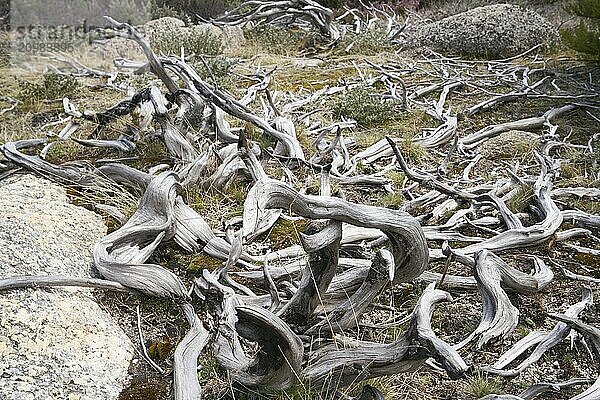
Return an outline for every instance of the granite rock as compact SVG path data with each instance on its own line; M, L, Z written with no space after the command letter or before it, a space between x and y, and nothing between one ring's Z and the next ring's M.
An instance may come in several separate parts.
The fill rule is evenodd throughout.
M64 288L16 290L0 293L0 398L4 400L87 399L116 399L128 378L127 372L134 350L130 340L111 318L94 300L89 289ZM0 181L0 277L29 274L61 274L77 277L91 276L91 246L107 232L102 219L95 213L69 203L64 189L46 180L30 175L19 175Z
M497 58L514 56L540 44L547 46L558 39L558 33L549 21L535 12L515 5L505 4L497 4L472 9L431 23L417 26L408 36L405 46L411 48L426 46L441 52L465 55L469 56Z

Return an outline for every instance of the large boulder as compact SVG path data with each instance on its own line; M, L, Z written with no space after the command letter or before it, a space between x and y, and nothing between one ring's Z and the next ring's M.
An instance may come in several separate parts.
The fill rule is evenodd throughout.
M477 8L431 23L418 26L409 36L407 42L408 47L417 47L426 46L441 52L459 54L475 57L483 57L496 58L513 56L523 52L539 44L548 45L558 38L558 33L551 23L535 12L515 5L503 4L497 4Z
M128 378L127 372L134 352L133 345L124 333L95 301L89 289L53 288L49 289L31 289L0 292L0 397L4 400L63 399L76 400L117 399ZM102 220L97 214L69 203L64 189L46 180L29 175L13 177L0 182L0 278L17 275L38 274L60 274L75 277L89 277L91 270L91 246L107 232Z

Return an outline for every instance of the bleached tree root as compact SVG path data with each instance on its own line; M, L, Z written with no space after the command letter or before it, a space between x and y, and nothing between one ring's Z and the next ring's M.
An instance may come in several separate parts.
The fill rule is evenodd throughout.
M525 274L509 266L501 259L490 251L482 251L476 257L475 276L483 301L483 316L479 325L473 333L455 347L459 349L477 338L477 348L481 348L490 340L507 336L515 329L518 323L519 312L517 308L512 305L506 293L501 287L501 283L519 293L526 294L532 294L544 288L552 280L552 272L543 264L544 268L536 271L534 275Z
M190 304L184 304L182 307L184 314L190 326L189 330L175 349L174 362L174 391L176 400L197 400L202 398L202 389L198 380L197 363L200 354L209 341L210 335Z
M346 349L338 350L335 345L329 345L317 351L304 370L303 375L305 379L316 384L330 382L332 387L344 386L355 381L413 370L424 363L429 356L433 357L443 365L451 378L456 379L462 376L468 368L466 364L453 348L435 336L431 329L430 320L435 304L444 301L450 301L451 297L448 293L435 289L431 284L422 295L412 317L409 329L397 340L389 344L382 344L357 341L349 342Z
M566 337L570 331L569 325L559 321L555 326L537 345L533 352L515 368L506 370L493 367L484 367L483 370L504 377L512 377L516 376L540 359L546 351L556 345ZM588 306L593 302L592 292L589 288L584 286L582 289L582 300L570 307L564 314L570 317L576 317Z

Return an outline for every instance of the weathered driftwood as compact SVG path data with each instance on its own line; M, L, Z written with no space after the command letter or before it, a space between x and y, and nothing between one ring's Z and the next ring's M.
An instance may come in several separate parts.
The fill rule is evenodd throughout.
M600 356L600 329L599 329L576 318L564 314L550 313L548 315L549 317L567 324L573 329L577 331L589 340L594 347L598 356Z
M519 312L517 308L512 305L506 293L501 287L501 283L522 294L532 294L544 288L552 278L551 271L542 263L536 265L537 269L534 275L528 275L511 267L490 251L482 251L476 257L475 276L483 301L483 316L479 325L473 333L455 347L460 349L473 340L477 339L477 348L480 348L492 339L505 337L515 329L518 323Z
M534 185L534 193L536 197L539 208L543 216L543 220L536 224L527 227L515 228L502 232L486 240L456 250L456 252L467 255L471 255L483 250L497 251L525 247L542 243L551 238L561 225L563 220L563 214L551 198L550 193L552 189L552 173L553 167L550 160L542 156L537 156L541 167L541 171ZM511 224L517 223L513 218Z
M436 337L430 328L430 320L434 305L439 302L452 300L448 293L434 289L431 284L421 297L413 315L408 331L395 341L389 344L381 344L368 342L354 341L347 344L345 349L339 349L334 345L329 345L318 350L308 362L307 366L302 373L305 379L316 384L330 382L332 387L344 386L356 381L384 375L393 374L413 370L423 364L430 355L444 366L450 377L455 379L463 376L468 367L455 350L450 346Z
M86 287L125 292L130 291L131 289L117 282L108 280L91 278L80 278L58 275L36 276L28 275L26 276L16 276L0 279L0 291L24 288L60 287L65 286Z
M287 0L269 1L251 0L245 2L233 9L227 12L222 16L211 21L216 25L245 25L250 23L256 25L266 23L287 25L301 21L305 21L319 30L320 33L335 41L340 38L340 31L333 23L333 11L312 0Z
M160 374L163 375L165 374L165 370L158 365L150 356L147 349L143 334L142 327L142 320L140 308L139 303L136 307L137 325L137 329L140 346L142 350L142 355L146 362L155 370Z
M596 188L576 187L568 187L566 188L556 188L552 190L551 195L558 198L566 198L571 197L580 198L593 199L600 200L600 189Z
M222 366L229 370L233 379L244 385L252 387L283 389L289 387L297 381L303 356L303 348L300 340L287 324L274 314L263 308L244 304L231 288L218 282L217 277L204 269L202 277L197 280L195 287L196 293L205 298L211 295L216 295L220 304L217 313L219 317L218 332L216 336L214 346L217 359ZM252 356L247 356L241 343L242 339L258 343L262 351Z
M546 338L549 332L545 331L540 331L534 330L529 333L524 337L517 342L494 363L493 367L497 369L503 369L507 366L522 354L530 348L536 345Z
M424 282L430 283L435 282L439 286L443 286L455 290L477 290L478 286L477 282L475 277L469 276L447 275L449 274L436 273L428 271L424 271L417 279Z
M485 396L480 398L479 400L524 400L522 397L514 395L506 394L501 395L499 394L489 394Z
M171 94L175 95L179 89L173 80L165 70L160 60L153 52L147 39L143 36L134 28L130 25L126 23L121 23L109 17L105 16L105 17L113 26L116 30L115 33L120 36L136 41L140 46L145 55L148 60L150 68L154 74L158 76L165 85Z
M600 278L596 278L586 275L585 275L574 273L566 268L562 265L552 260L550 260L551 263L561 269L561 271L566 278L578 281L589 283L600 283Z
M205 328L202 322L190 304L183 304L182 309L190 327L187 333L175 349L174 360L174 391L176 400L197 400L202 398L202 389L198 380L197 364L199 355L208 343L210 336L209 332Z
M415 171L410 168L402 155L395 142L391 138L386 138L395 155L396 159L402 170L409 178L417 182L426 184L431 186L431 188L445 194L468 200L472 200L476 198L476 195L453 187L444 182L438 180L430 174Z
M47 139L31 139L14 142L8 142L0 146L0 149L6 158L13 163L36 173L40 175L66 184L85 185L90 184L94 177L87 169L78 167L71 165L58 166L50 163L36 156L31 156L21 152L20 149L41 145L46 143Z
M526 97L533 91L538 87L545 83L549 79L548 75L535 83L531 85L528 85L523 89L519 91L512 91L508 93L501 95L495 96L489 99L472 106L465 110L465 114L470 116L475 114L479 112L485 111L494 107L499 104L516 100L520 98Z
M125 137L121 136L116 140L108 140L86 139L81 139L73 138L72 140L79 144L89 147L100 147L114 149L119 151L126 152L134 151L136 148L135 144Z
M576 226L580 226L584 228L591 229L600 229L600 216L592 214L579 210L563 210L562 213L565 222L568 222Z
M593 382L594 381L590 379L580 378L574 378L564 382L553 383L547 382L538 383L531 386L518 395L525 400L529 400L537 398L538 396L542 394L550 391L555 392L559 392L564 389L575 386L586 384Z
M491 367L483 367L485 371L505 377L512 377L516 376L540 359L546 351L554 346L564 339L569 334L570 330L569 326L563 322L559 322L555 326L537 345L531 354L516 367L508 370ZM584 286L582 289L582 300L570 307L564 314L570 317L576 317L588 306L593 303L592 290Z
M407 214L399 211L377 207L354 204L334 197L303 195L297 192L290 186L282 182L269 179L257 181L250 191L244 205L244 238L253 233L263 217L265 210L272 208L290 210L296 214L309 219L332 219L363 227L380 229L388 236L394 257L395 271L391 272L394 282L405 282L413 279L420 275L425 268L428 260L427 248L422 230L417 221Z
M150 132L165 143L170 163L153 166L146 173L106 159L99 168L83 164L56 166L20 150L47 143L44 139L3 144L0 169L20 166L68 184L86 187L107 181L143 194L137 212L119 229L98 242L94 254L95 265L108 280L84 280L59 277L20 277L0 280L0 288L79 285L116 290L135 290L180 301L191 328L175 351L175 399L197 399L203 395L196 372L198 356L211 340L217 361L239 385L255 388L286 388L304 379L313 387L337 388L372 377L413 370L424 363L441 371L440 364L452 378L462 377L469 368L455 350L474 340L479 347L514 330L519 312L510 302L506 291L529 295L543 289L554 277L539 257L534 259L534 272L529 275L509 266L492 252L587 236L595 240L592 230L600 227L600 217L577 210L560 210L553 199L599 198L597 190L578 188L551 189L555 166L548 156L552 148L573 146L556 140L556 128L549 120L578 106L570 105L551 110L541 117L487 127L458 141L458 117L446 106L449 92L468 85L469 90L491 93L501 81L513 90L466 110L467 115L530 94L550 79L528 84L528 68L516 67L504 60L485 63L489 72L482 85L472 83L474 63L433 54L425 61L446 74L439 83L407 85L403 77L410 70L430 75L419 66L377 65L369 62L369 75L354 62L360 81L349 78L345 85L298 94L267 91L273 72L257 72L256 81L241 99L202 79L183 57L158 57L134 27L112 21L115 27L129 30L121 35L139 43L149 63L121 61L118 65L156 74L170 92L165 95L158 86L149 86L103 112L80 111L66 98L63 104L69 119L57 139L66 141L77 130L77 120L89 120L101 127L135 110L143 118L138 129L130 129L131 136L111 140L73 139L83 145L105 146L119 151L131 150L143 133ZM377 84L388 91L376 97L403 101L405 107L420 105L441 124L412 139L431 150L455 140L440 166L424 172L410 167L398 149L401 138L382 140L352 156L356 143L345 130L357 126L355 121L339 121L327 126L309 122L318 110L300 109L321 97L363 85ZM531 185L530 165L516 167L494 183L468 176L482 155L456 163L465 170L455 179L450 164L463 155L457 149L469 150L508 129L541 127L547 125L550 139L538 159L542 169L534 185L536 204L532 213L512 213L506 204L522 185ZM585 289L583 300L561 315L550 315L560 321L551 332L533 332L515 345L487 370L504 376L516 376L575 328L598 350L598 329L576 318L592 297ZM483 319L475 331L455 348L436 337L429 323L435 303L452 300L448 293L435 289L435 284L463 290L479 289L483 298ZM193 286L215 331L209 334L188 301L188 291L174 274L158 265L144 264L160 242L172 239L189 253L203 252L224 261L213 273L204 270ZM250 1L219 22L236 24L251 20L281 24L295 18L304 27L307 20L332 38L338 34L328 10L309 0ZM224 188L234 180L250 176L255 182L246 199L243 218L235 217L216 230L180 196L180 188ZM393 157L406 176L401 185L406 200L399 211L356 204L331 195L330 180L339 185L378 185L392 191L386 172L399 168L383 164ZM396 284L415 280L430 282L415 308L377 324L362 323L361 315L373 306L394 313L393 307L374 303L377 295ZM302 244L260 255L252 243L286 213L298 215L311 223L310 234L301 235ZM351 329L398 327L410 321L407 331L391 344L353 340ZM360 33L377 18L387 21L387 40L393 40L399 32L393 13L367 8L366 17L355 10L347 10ZM231 128L224 114L249 123L274 139L264 152L247 139L241 128ZM321 196L306 195L291 167L321 172ZM308 136L314 138L315 156L306 161L293 121L306 123ZM287 163L282 168L286 181L271 180L260 163L270 159ZM560 384L539 384L518 395L493 397L529 399L548 389L555 390ZM447 274L452 259L474 269L474 277ZM425 272L429 258L447 258L444 273ZM382 399L381 393L366 386L359 400ZM514 369L505 369L533 345L534 352ZM599 390L596 384L576 398L592 400ZM426 240L445 241L441 248L428 251ZM573 250L596 255L596 250L566 243ZM359 164L370 164L372 175L358 174ZM264 113L253 112L248 106L260 99ZM432 102L418 100L436 90L441 92ZM565 276L594 282L598 279L565 272ZM255 295L253 284L262 285L269 294ZM558 232L564 221L580 227ZM469 243L463 248L451 248L446 241ZM593 154L592 144L575 147ZM248 286L234 280L235 276L247 278ZM243 267L245 271L232 271L234 264ZM108 206L105 211L120 216ZM280 9L290 6L285 16Z
M486 140L512 130L527 130L542 127L544 123L549 122L553 119L565 113L576 109L577 105L568 104L559 108L554 108L548 111L541 116L528 118L517 121L509 122L501 124L488 126L459 140L458 146L462 149L471 149L477 147Z
M598 378L592 386L591 386L583 392L578 395L575 396L568 400L592 400L600 398L600 378Z
M170 239L175 233L174 205L177 197L177 181L172 172L164 172L152 180L141 199L137 210L124 226L103 238L95 245L93 253L94 265L105 278L116 281L126 286L160 297L187 298L187 291L178 277L174 274L161 266L144 263L154 251L161 241Z
M320 322L311 326L306 333L319 336L328 334L330 332L339 332L352 327L356 327L362 315L371 304L375 297L380 294L387 284L393 281L393 276L389 275L395 270L393 258L391 253L385 249L381 249L375 254L368 272L359 288L345 301L341 303L334 309L326 313L325 318Z
M286 149L286 154L289 158L294 159L304 160L304 153L300 144L296 138L274 128L266 121L253 113L229 94L208 84L187 64L182 60L171 58L161 58L162 62L180 75L186 78L189 83L188 89L192 90L227 113L235 117L248 122L256 126L275 139L282 143Z
M335 274L338 264L340 244L342 230L340 221L330 221L318 232L309 236L303 234L302 239L304 248L309 255L309 265L304 270L296 292L286 305L277 314L289 323L302 326L307 324L317 306L322 301L322 297L329 286Z

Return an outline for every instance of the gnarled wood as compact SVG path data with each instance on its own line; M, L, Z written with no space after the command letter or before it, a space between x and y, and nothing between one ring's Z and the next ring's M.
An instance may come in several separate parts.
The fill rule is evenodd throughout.
M177 180L172 172L164 172L152 180L141 199L137 210L123 227L101 239L94 247L93 255L94 265L102 276L110 280L116 281L126 286L160 297L187 298L187 291L178 277L174 274L161 266L144 263L154 251L161 241L170 239L175 233L174 205L177 197Z
M208 343L210 336L208 332L190 304L184 304L182 307L190 328L182 340L177 346L175 350L174 361L174 391L176 400L198 400L202 398L202 389L198 380L197 361L200 354L203 349Z

